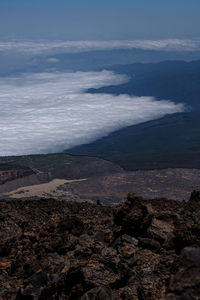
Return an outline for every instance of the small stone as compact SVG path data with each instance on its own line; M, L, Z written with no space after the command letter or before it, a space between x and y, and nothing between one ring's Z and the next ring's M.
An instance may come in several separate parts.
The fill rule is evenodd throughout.
M181 257L184 262L199 263L200 263L200 248L189 247L185 247L182 251L181 253Z
M112 294L110 289L106 287L100 287L92 289L91 290L84 294L81 298L81 300L112 300Z
M158 250L162 247L161 246L159 242L152 239L146 238L139 238L139 246L146 249L154 250Z
M11 261L1 261L0 264L0 269L2 270L6 270L6 269L11 267L12 263Z

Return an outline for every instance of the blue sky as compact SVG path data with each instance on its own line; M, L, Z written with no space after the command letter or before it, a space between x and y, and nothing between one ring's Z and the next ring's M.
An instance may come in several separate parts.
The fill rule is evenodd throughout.
M23 0L0 0L0 38L7 38L46 39L84 40L88 39L95 40L134 39L155 39L178 38L199 38L200 34L200 0L194 0L114 0Z

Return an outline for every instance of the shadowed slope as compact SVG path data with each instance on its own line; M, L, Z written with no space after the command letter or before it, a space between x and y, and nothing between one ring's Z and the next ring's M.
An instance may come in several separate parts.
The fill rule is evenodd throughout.
M177 168L179 167L188 168L200 168L200 112L192 112L190 113L183 113L165 116L164 118L143 123L138 125L126 127L90 144L82 145L66 151L69 153L103 157L117 163L124 168L128 170L143 169Z

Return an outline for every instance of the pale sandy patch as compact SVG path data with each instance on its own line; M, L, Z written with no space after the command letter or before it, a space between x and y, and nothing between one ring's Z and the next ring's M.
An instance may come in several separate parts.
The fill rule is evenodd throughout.
M57 188L59 188L67 183L78 182L88 180L86 179L67 180L63 179L55 179L47 183L37 185L33 185L19 188L11 192L5 194L5 195L10 197L11 198L19 199L24 198L37 196L38 197L55 197L56 195L56 198L61 195L69 193L67 191L63 192L64 191Z

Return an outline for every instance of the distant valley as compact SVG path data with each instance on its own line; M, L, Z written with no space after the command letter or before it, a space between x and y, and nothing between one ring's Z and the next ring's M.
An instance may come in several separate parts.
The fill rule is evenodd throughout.
M4 175L4 180L0 184L0 200L11 200L18 199L25 200L29 200L45 198L45 199L52 198L59 200L76 201L81 202L85 201L95 203L99 200L101 204L113 206L124 201L128 192L135 192L147 199L162 197L182 201L189 197L191 190L198 189L200 182L200 170L194 169L171 169L128 172L124 170L116 164L103 160L99 158L83 156L75 156L64 154L52 154L50 155L39 155L4 157L0 157L0 166Z

